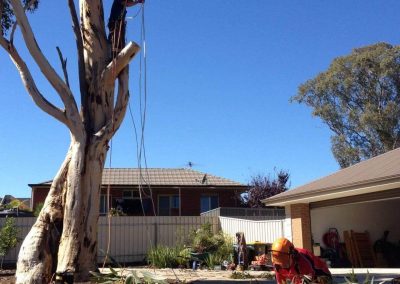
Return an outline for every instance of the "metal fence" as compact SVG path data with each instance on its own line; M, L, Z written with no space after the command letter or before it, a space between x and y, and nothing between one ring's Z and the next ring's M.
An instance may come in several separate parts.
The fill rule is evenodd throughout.
M243 219L254 220L281 220L285 218L285 208L248 208L226 207L220 207L209 211L201 213L201 216L218 216L231 217Z
M284 227L284 220L264 220L260 221L240 219L220 216L219 218L222 231L227 234L233 236L238 232L243 232L245 236L247 243L259 241L260 242L268 243L272 243L277 238L285 236Z
M125 216L123 217L112 217L110 225L111 240L110 243L110 254L118 263L143 261L148 251L152 246L161 245L173 246L187 237L191 230L199 228L202 224L211 223L214 232L218 232L220 229L218 217L183 216L179 217L139 217ZM99 219L98 243L99 255L98 259L99 263L103 261L104 252L107 250L109 225L107 217L101 216ZM20 230L19 234L19 238L23 240L36 220L33 216L28 218L15 218L16 224ZM16 248L12 249L6 256L4 260L5 263L15 263L17 259L20 243ZM0 218L0 228L4 223L6 218Z
M149 249L154 246L159 245L173 246L184 241L191 231L198 228L203 224L210 223L215 233L222 229L223 232L233 237L235 236L236 232L244 232L247 242L251 242L258 241L270 243L276 238L284 236L283 220L278 220L256 221L224 217L190 216L171 217L173 216L141 217L125 216L111 218L110 229L111 236L110 243L110 255L119 263L143 261ZM107 217L101 216L99 219L98 234L98 260L100 264L103 261L104 253L107 249L109 228ZM16 224L20 230L19 234L19 238L23 240L36 220L36 217L26 217L24 218L15 218ZM20 245L7 254L4 260L5 263L15 263L17 258ZM4 223L6 218L0 218L0 228Z

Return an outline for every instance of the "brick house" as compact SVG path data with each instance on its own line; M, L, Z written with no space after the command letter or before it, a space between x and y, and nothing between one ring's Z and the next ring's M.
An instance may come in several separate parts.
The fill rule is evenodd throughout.
M146 216L153 216L154 213L160 216L197 216L201 213L219 207L234 207L238 205L238 201L236 197L247 189L247 186L231 180L186 168L173 169L165 168L151 168L147 169L125 168L106 168L103 173L102 182L102 188L100 200L100 213L105 214L107 210L107 189L110 188L110 207L121 210L128 215L143 215L143 210ZM40 203L44 202L50 187L51 181L28 185L32 188L32 208L34 208Z
M312 241L324 246L323 235L331 228L337 228L342 242L344 238L342 232L352 230L359 232L368 231L372 244L383 237L384 231L390 231L388 240L396 244L400 238L399 218L400 214L400 148L396 149L341 170L304 185L266 199L262 202L267 206L280 206L285 207L286 218L286 236L292 239L295 246L312 250Z

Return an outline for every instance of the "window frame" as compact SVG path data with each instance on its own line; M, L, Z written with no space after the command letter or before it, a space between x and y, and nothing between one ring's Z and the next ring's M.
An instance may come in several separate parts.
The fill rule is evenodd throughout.
M171 210L174 209L180 209L181 199L179 195L175 194L159 194L157 197L157 211L159 216L172 216L171 214ZM160 213L160 198L163 197L168 197L169 199L168 215L159 215ZM177 207L174 207L174 197L177 198L178 202Z
M122 192L122 199L128 199L132 200L136 199L140 199L140 197L139 190L137 189L123 189ZM127 192L131 193L130 194L130 196L127 196L123 195ZM137 194L135 197L134 193L138 193Z
M99 208L99 214L107 214L108 210L107 209L107 194L100 194L100 198L99 203L100 201ZM102 205L104 206L104 211L102 211ZM111 195L109 196L112 201L112 196ZM103 201L102 200L103 197ZM104 204L102 204L103 202Z
M214 209L219 207L219 195L217 194L202 194L200 197L200 213L203 213ZM203 198L207 198L208 200L208 210L202 211L202 200ZM217 206L214 208L213 209L211 205L212 203L211 201L212 197L216 197L217 199Z

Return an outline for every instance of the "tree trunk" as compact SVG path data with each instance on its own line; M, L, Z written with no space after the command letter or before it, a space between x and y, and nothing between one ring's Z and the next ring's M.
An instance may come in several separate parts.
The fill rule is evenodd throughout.
M77 165L81 171L69 175L72 179L79 178L79 186L76 187L76 192L71 187L71 194L67 194L65 203L71 205L65 207L63 232L58 253L58 261L57 272L74 272L76 281L87 281L89 276L89 271L95 271L97 268L97 242L98 224L101 184L101 180L107 149L107 144L91 144L84 149L85 151L79 159Z
M63 209L63 202L62 194L65 188L68 173L68 169L72 155L72 148L71 146L60 169L52 183L50 190L43 207L35 223L23 242L19 253L16 274L16 283L49 283L56 266L54 255L57 255L57 251L62 229Z
M78 21L73 0L68 1L77 43L80 85L81 89L81 108L79 112L75 99L69 87L58 75L41 52L23 8L19 0L10 0L16 18L28 50L41 71L59 95L66 109L59 108L52 104L40 93L28 68L11 42L0 35L0 45L10 56L18 70L24 85L38 107L68 127L71 137L71 143L65 159L52 184L44 205L34 225L22 244L17 263L16 283L49 283L56 273L72 272L76 281L88 281L89 272L97 269L97 234L102 173L108 148L108 143L121 124L125 114L129 98L129 63L139 50L139 46L132 42L125 46L124 33L118 34L123 49L115 51L115 57L111 57L111 44L107 39L104 23L103 4L101 0L80 0L80 8L81 22ZM116 99L114 94L115 82L118 78L118 93ZM125 25L125 10L120 25Z
M16 283L48 283L55 273L73 272L76 281L87 281L89 277L88 271L95 271L97 267L97 231L99 211L99 199L101 187L101 177L107 150L107 144L92 144L85 148L85 143L73 141L63 164L52 185L40 215L22 245L18 259L16 276Z

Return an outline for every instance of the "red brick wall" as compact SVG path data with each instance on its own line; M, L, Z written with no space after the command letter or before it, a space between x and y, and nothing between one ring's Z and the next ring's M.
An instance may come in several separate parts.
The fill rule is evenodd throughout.
M291 207L292 234L294 247L304 248L312 251L311 230L311 222L309 204L292 204Z
M194 187L190 188L181 188L181 216L196 216L200 215L200 197L203 195L217 195L219 200L219 207L233 207L237 206L237 202L234 198L235 194L234 190L229 188L225 189L200 187ZM153 199L155 207L158 208L158 195L179 195L179 188L152 188L153 195ZM38 188L34 188L33 204L33 208L39 203L44 201L47 195L49 188ZM122 198L122 189L111 189L111 198ZM179 210L173 209L172 215L179 215ZM102 190L102 194L106 194L108 189L104 188Z
M49 187L45 188L41 187L35 187L31 190L33 191L32 200L32 209L34 210L38 204L43 203L44 203L45 199L46 198L49 191Z

